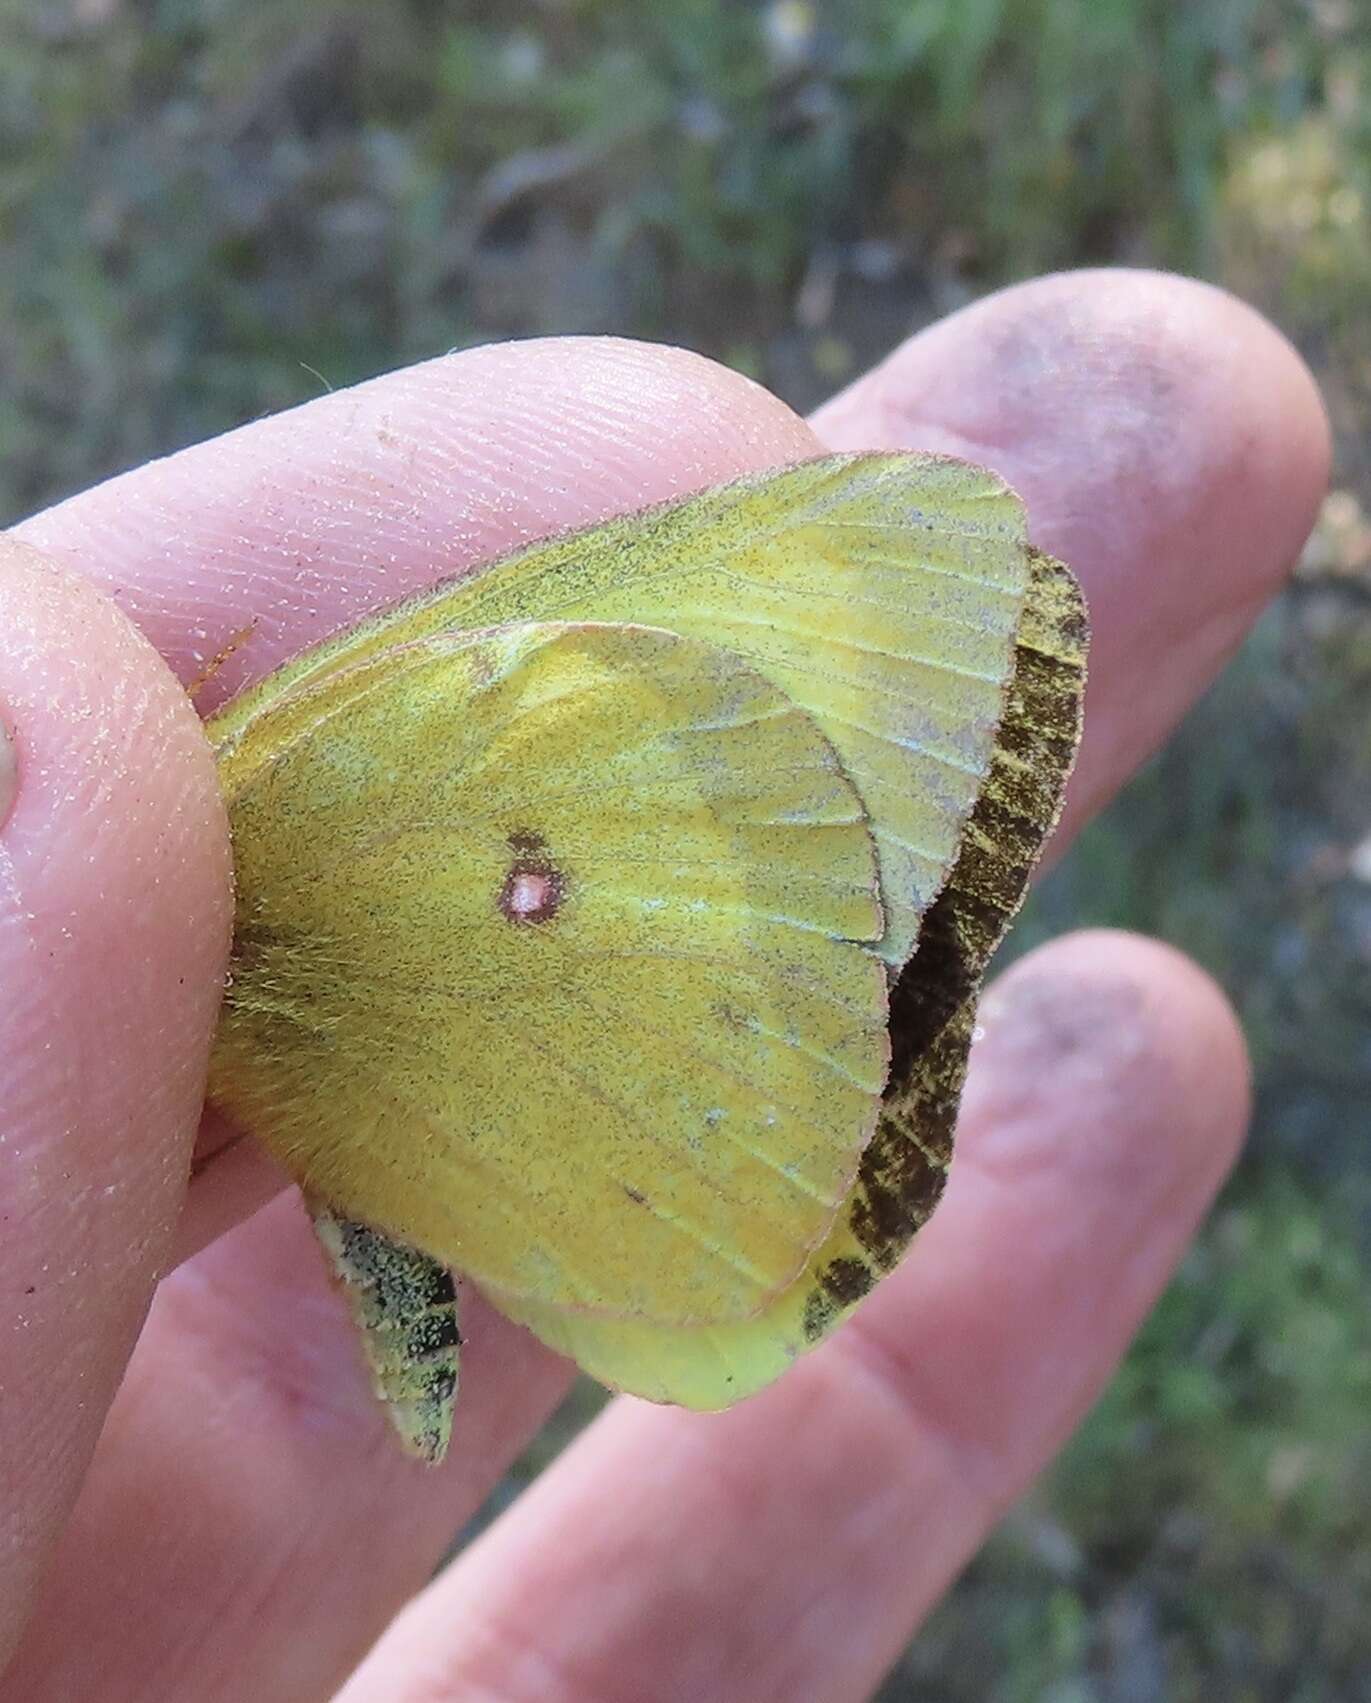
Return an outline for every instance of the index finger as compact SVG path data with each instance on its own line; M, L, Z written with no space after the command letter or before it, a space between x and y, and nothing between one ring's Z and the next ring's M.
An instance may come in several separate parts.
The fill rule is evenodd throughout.
M16 533L106 589L187 683L226 648L231 653L196 699L202 714L311 643L408 593L538 538L819 451L805 423L758 386L686 351L600 338L566 338L490 345L407 368L252 424L86 491L24 523Z

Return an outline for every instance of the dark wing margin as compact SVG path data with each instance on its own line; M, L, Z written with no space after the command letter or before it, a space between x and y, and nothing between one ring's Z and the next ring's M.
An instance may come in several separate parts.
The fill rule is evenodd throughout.
M804 1333L810 1343L821 1339L898 1261L941 1197L952 1156L954 1131L983 974L1023 897L1048 835L1056 824L1080 736L1088 626L1081 590L1065 565L1034 549L1029 592L1016 640L1013 673L987 779L965 829L952 872L924 919L915 953L898 978L891 996L892 1067L876 1131L863 1156L846 1218L862 1257L842 1257L821 1268L805 1309Z
M421 1252L354 1220L339 1216L315 1198L306 1203L333 1276L345 1293L361 1336L376 1395L408 1451L427 1463L436 1465L447 1453L457 1392L459 1346L455 1286L451 1271Z

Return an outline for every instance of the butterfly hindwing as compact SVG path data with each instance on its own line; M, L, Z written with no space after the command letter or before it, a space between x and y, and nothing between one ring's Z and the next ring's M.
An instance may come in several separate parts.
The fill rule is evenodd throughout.
M862 802L815 724L757 672L726 653L657 629L537 623L419 639L281 702L247 729L226 787L236 850L237 914L231 984L211 1068L212 1097L341 1217L366 1222L472 1276L493 1298L676 1323L750 1315L793 1279L830 1224L870 1136L888 1061L886 977L871 947L882 932L874 852Z
M447 1451L458 1385L458 1360L460 1347L455 1286L451 1271L418 1250L397 1242L364 1224L341 1217L320 1201L308 1202L314 1229L334 1277L344 1291L362 1339L377 1396L408 1449L424 1461L438 1462Z

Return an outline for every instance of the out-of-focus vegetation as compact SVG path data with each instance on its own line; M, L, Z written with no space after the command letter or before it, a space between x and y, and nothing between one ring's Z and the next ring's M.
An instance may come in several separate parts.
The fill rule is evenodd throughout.
M1307 1703L1371 1697L1371 1231L1371 21L1361 0L670 0L487 0L458 7L433 0L0 0L0 521L152 454L386 367L478 339L541 331L612 330L687 342L750 370L801 406L813 402L914 327L1000 282L1054 266L1113 261L1170 265L1223 280L1270 312L1301 344L1326 387L1338 435L1337 488L1299 580L1182 734L1046 885L1020 931L1021 943L1079 921L1127 923L1178 941L1216 972L1243 1011L1257 1059L1258 1115L1250 1156L1094 1419L958 1587L882 1695L962 1703L1222 1698Z

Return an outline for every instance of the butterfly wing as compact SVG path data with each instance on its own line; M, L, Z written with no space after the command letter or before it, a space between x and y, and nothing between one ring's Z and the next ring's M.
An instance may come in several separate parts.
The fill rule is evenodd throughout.
M794 1278L830 1226L871 1134L888 1062L886 975L870 946L882 933L874 853L862 802L815 723L760 674L727 653L670 633L628 626L538 623L415 639L283 696L249 723L222 771L234 840L238 895L232 979L211 1067L210 1096L341 1218L360 1220L474 1277L493 1298L676 1324L750 1316Z
M1057 819L1080 733L1087 639L1085 610L1076 581L1060 563L1033 551L1030 590L1017 638L1012 686L986 786L972 814L953 873L925 920L916 953L891 994L892 1066L878 1125L838 1219L799 1279L752 1320L703 1329L672 1331L627 1321L616 1324L522 1303L511 1314L597 1379L648 1398L708 1409L724 1406L771 1382L801 1352L824 1338L898 1261L935 1206L945 1184L981 978L1022 897L1044 841Z
M712 1247L695 1222L653 1247L682 1277L643 1284L633 1259L582 1247L550 1284L548 1270L477 1273L494 1301L606 1382L691 1406L721 1406L770 1380L804 1347L821 1338L896 1260L937 1199L945 1176L980 977L1056 813L1078 733L1084 633L1078 594L1069 573L1027 549L1019 500L985 471L929 456L827 457L537 545L387 611L297 659L228 706L210 725L230 798L251 791L293 740L311 738L404 649L485 626L539 620L661 624L748 664L821 729L859 797L877 848L884 921L878 951L896 978L891 1013L895 1060L878 1125L839 1206L819 1187L824 1231L800 1253L796 1276L763 1294L810 1230L745 1229L746 1213L720 1208ZM598 1033L616 1032L628 1072L670 1050L639 1023L662 984L657 965L612 1009L592 1004ZM682 1073L653 1082L685 1098L703 1062L736 1040L749 1058L767 1024L743 1023L737 1000L708 998L712 1022L691 1036L697 1050ZM770 1211L779 1165L793 1164L786 1142L751 1154L767 1171L735 1199ZM578 1175L565 1200L592 1199L591 1223L609 1224L644 1191L618 1177L619 1197L587 1191ZM790 1004L784 1044L810 1039L817 1008ZM537 903L549 871L531 868L519 903ZM508 1241L536 1245L536 1232L524 1220L500 1226ZM226 1058L217 1072L227 1107L241 1063ZM472 1057L430 1062L459 1083ZM270 977L257 976L255 997L271 1005ZM380 1223L370 1183L362 1216ZM555 1151L566 1150L566 1118L552 1134ZM271 1036L249 1037L249 1059Z
M922 915L947 878L967 819L988 773L1029 573L1022 502L994 474L951 458L906 454L835 455L770 472L532 546L401 604L298 658L225 709L211 724L211 736L227 754L264 701L395 646L432 633L533 620L639 623L661 627L721 648L751 664L819 724L864 800L878 849L885 923L880 955L894 968L909 959Z
M312 1223L334 1278L345 1293L365 1350L375 1393L409 1451L430 1464L443 1458L448 1447L457 1392L461 1337L458 1329L455 1282L449 1269L413 1247L400 1243L366 1224L340 1217L321 1201L310 1202Z

